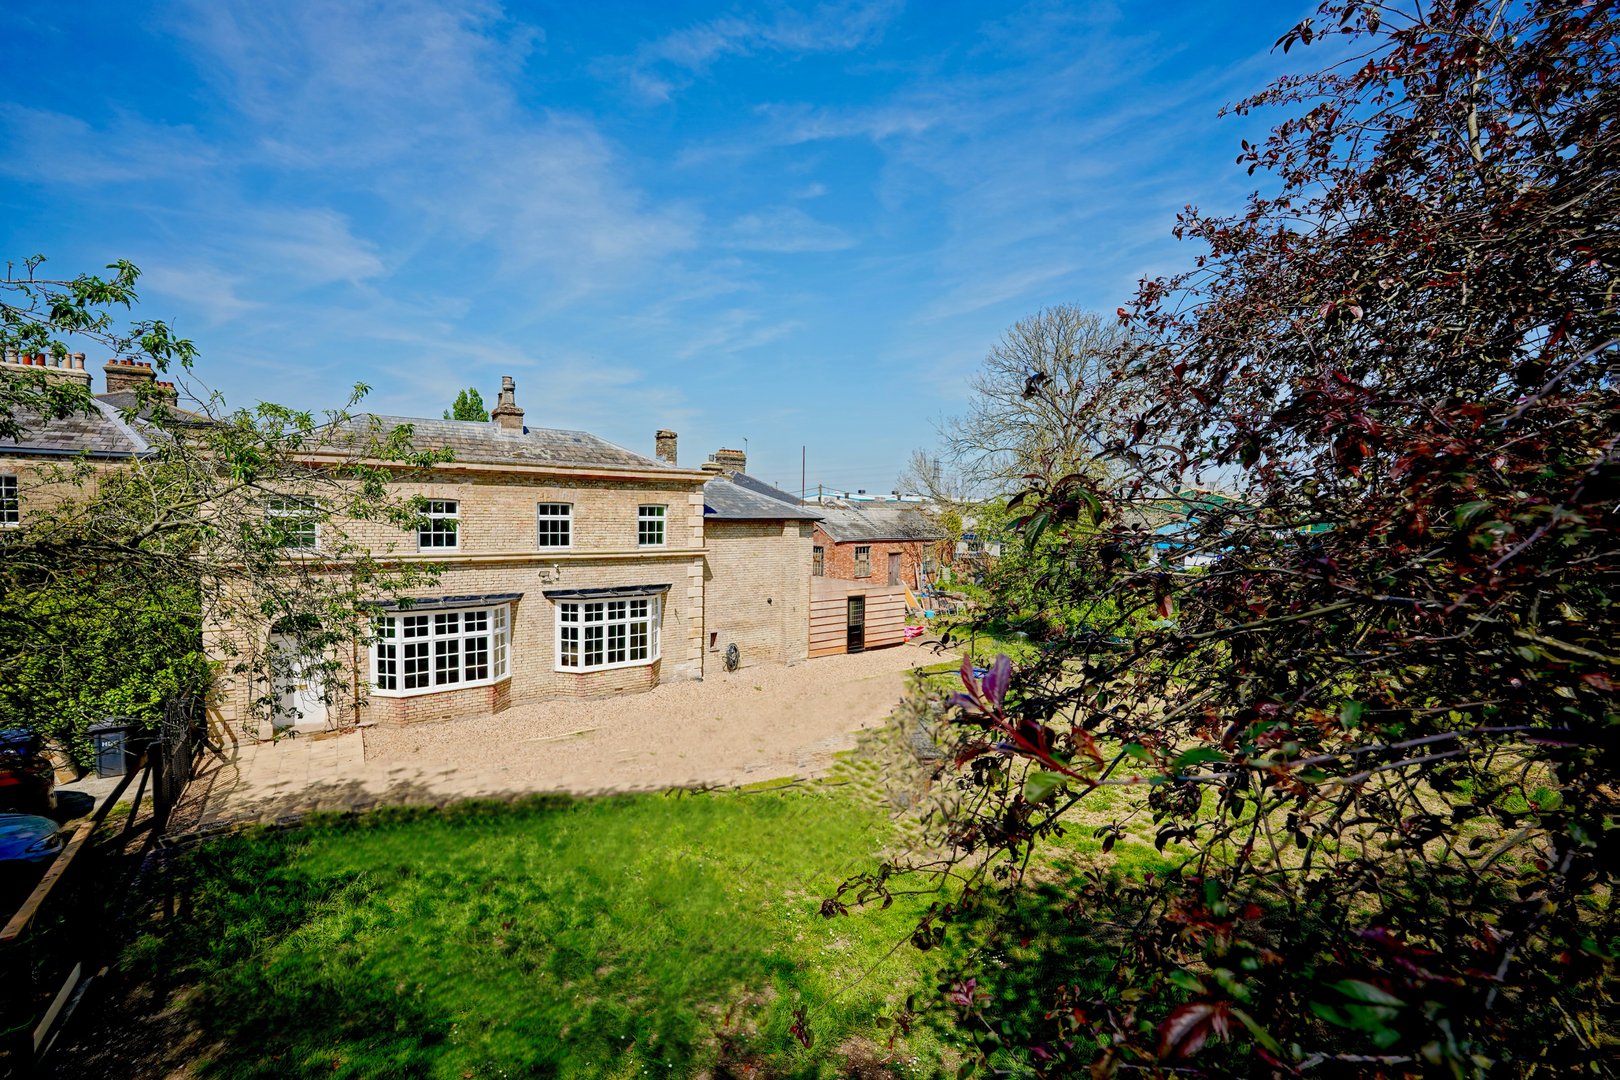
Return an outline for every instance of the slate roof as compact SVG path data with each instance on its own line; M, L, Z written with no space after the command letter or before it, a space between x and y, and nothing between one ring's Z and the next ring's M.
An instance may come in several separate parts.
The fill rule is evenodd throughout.
M94 395L96 400L109 404L124 414L133 414L143 421L150 420L155 411L155 403L149 397L143 402L140 395L133 391L118 391ZM200 425L211 423L211 418L204 414L186 409L171 401L165 403L167 418L179 424Z
M729 474L728 478L738 485L760 494L785 502L799 508L803 508L803 501L797 496L768 484L763 481L743 472L734 472Z
M816 511L798 504L798 500L791 495L742 473L737 473L729 477L717 477L706 482L703 489L705 504L704 515L707 520L820 520L822 515Z
M947 539L947 533L916 509L833 507L821 507L822 528L836 543L876 541L934 541Z
M357 414L345 426L358 434L375 420L382 435L403 424L413 428L412 444L419 450L450 448L456 462L495 464L526 464L583 467L607 467L648 471L673 471L675 467L657 459L640 455L586 432L543 428L525 427L521 433L503 430L496 422L441 420L373 414Z
M149 453L152 445L133 427L124 421L117 407L92 397L93 411L73 414L65 418L48 420L21 410L17 414L18 423L26 432L21 440L0 439L0 454L84 455L102 458L126 458Z

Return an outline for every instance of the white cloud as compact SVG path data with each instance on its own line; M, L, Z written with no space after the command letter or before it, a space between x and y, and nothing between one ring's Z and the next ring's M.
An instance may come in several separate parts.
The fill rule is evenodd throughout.
M657 273L667 258L692 246L700 215L682 204L656 205L633 184L624 154L586 117L519 106L513 91L541 33L507 19L495 4L479 2L336 5L310 2L266 5L213 1L195 6L196 19L183 31L198 49L199 61L230 103L250 119L258 158L273 168L320 175L328 183L349 183L383 200L377 209L409 230L391 241L404 254L433 249L454 254L476 244L494 250L503 274L548 270L549 280L534 283L531 294L553 303ZM358 261L349 266L352 277L370 276Z
M231 105L249 119L264 152L292 164L355 169L377 164L482 123L482 116L508 114L512 106L511 84L539 38L533 30L504 20L497 5L476 0L395 0L389 3L325 3L314 0L264 4L234 0L196 0L175 23L176 32L194 45L199 68Z
M122 112L98 128L75 116L0 102L0 144L7 148L0 155L0 174L26 181L57 186L87 186L167 178L199 172L217 164L218 156L191 127L159 124Z
M139 291L148 302L157 299L180 302L211 324L222 323L245 314L263 305L242 295L246 282L242 277L205 264L184 265L171 259L138 257L133 260L138 265L151 267L143 272L138 284Z
M271 208L251 215L241 236L230 244L230 250L248 255L260 271L271 271L294 285L306 287L339 282L359 283L385 274L386 267L374 244L353 235L346 217L328 209Z
M745 309L730 309L705 318L697 328L697 332L673 351L682 360L743 352L772 342L798 328L799 324L793 321L770 320L759 312Z
M668 99L725 56L748 56L762 52L793 53L841 52L855 49L876 40L901 7L901 0L853 0L849 2L823 4L806 11L780 7L770 18L755 16L727 16L688 26L642 45L631 58L604 65L604 70L621 73L640 96L656 102Z
M856 239L840 228L816 220L797 207L778 207L743 215L722 233L722 243L743 250L778 253L824 252L841 250L856 246Z

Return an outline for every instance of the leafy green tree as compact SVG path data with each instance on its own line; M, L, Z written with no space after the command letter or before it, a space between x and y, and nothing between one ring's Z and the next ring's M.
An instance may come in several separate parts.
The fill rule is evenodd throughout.
M30 460L25 451L4 460L21 475L23 515L20 527L0 530L0 725L42 729L71 754L84 755L84 726L110 713L151 723L169 696L206 693L219 670L267 684L279 659L263 650L239 650L236 636L219 633L206 643L213 662L202 659L208 628L233 627L260 634L273 625L298 627L319 666L340 669L345 650L369 634L368 603L420 583L432 570L401 569L349 536L355 522L385 521L405 531L420 522L420 502L396 497L391 483L402 473L445 457L412 449L409 430L360 422L350 410L367 388L358 385L344 408L319 414L266 403L251 409L231 409L188 376L197 349L157 322L119 323L115 314L135 303L136 267L115 263L112 278L40 279L34 258L26 278L0 281L0 347L65 355L70 343L86 343L146 360L181 379L191 396L184 409L155 387L141 389L122 419L146 437L149 453L116 463L80 458ZM43 372L7 372L0 380L0 422L25 447L29 433L93 406L85 390L48 382ZM319 528L319 551L303 550L304 528ZM297 515L269 514L270 506L301 508ZM273 695L259 696L260 709L275 710Z
M974 1067L1037 1076L1616 1076L1620 838L1620 606L1620 181L1620 7L1566 3L1382 5L1331 0L1282 39L1284 50L1328 38L1342 65L1281 80L1237 110L1277 107L1287 115L1239 160L1270 180L1236 216L1184 212L1175 231L1201 245L1193 270L1144 284L1122 316L1132 335L1111 363L1118 392L1106 458L1124 471L1036 477L1016 507L1034 567L994 603L1013 612L1042 601L1111 615L1100 627L1051 626L1033 659L963 671L947 778L962 797L950 819L943 895L913 939L951 958L937 1007L957 1024ZM869 902L918 885L887 866L841 894ZM1214 468L1235 478L1232 498L1185 497ZM1152 516L1175 499L1185 506L1169 523Z
M467 388L459 392L452 408L444 413L443 418L464 421L486 422L490 421L490 415L477 388Z

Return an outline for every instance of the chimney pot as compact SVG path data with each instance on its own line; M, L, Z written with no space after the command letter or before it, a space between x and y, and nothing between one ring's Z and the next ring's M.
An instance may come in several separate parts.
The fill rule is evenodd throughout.
M88 388L90 384L90 374L74 370L72 353L58 357L52 353L28 351L20 351L14 347L5 349L0 358L4 365L13 367L44 368L44 379L52 383L76 383Z
M150 364L143 365L129 358L116 358L107 362L104 368L107 392L112 393L135 390L142 386L151 385L155 380L155 373Z

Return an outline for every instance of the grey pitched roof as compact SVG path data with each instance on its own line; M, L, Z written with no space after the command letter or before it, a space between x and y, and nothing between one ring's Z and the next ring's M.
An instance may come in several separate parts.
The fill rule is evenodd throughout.
M359 434L375 421L382 436L397 426L408 425L412 428L412 444L420 450L450 448L456 462L496 464L527 464L584 467L607 467L648 471L675 471L675 467L657 459L640 455L583 431L525 427L521 433L505 431L495 422L442 420L359 413L344 426Z
M144 401L133 391L117 391L94 395L96 400L111 405L123 415L136 417L142 421L149 421L156 411L156 403L149 398ZM182 407L174 402L165 402L166 421L181 425L202 425L211 423L212 419L206 415Z
M933 541L946 539L948 534L916 509L823 507L821 527L835 542L886 541Z
M728 478L738 485L758 493L790 504L796 507L804 507L804 501L791 493L778 488L743 472L730 473Z
M717 477L706 482L703 490L705 503L704 516L710 520L820 520L820 512L799 505L793 496L744 474L738 473L730 477Z
M47 419L20 410L16 419L25 432L23 439L0 439L0 454L86 455L93 457L125 458L150 453L150 442L121 418L118 408L92 397L93 411L77 413L58 419Z

